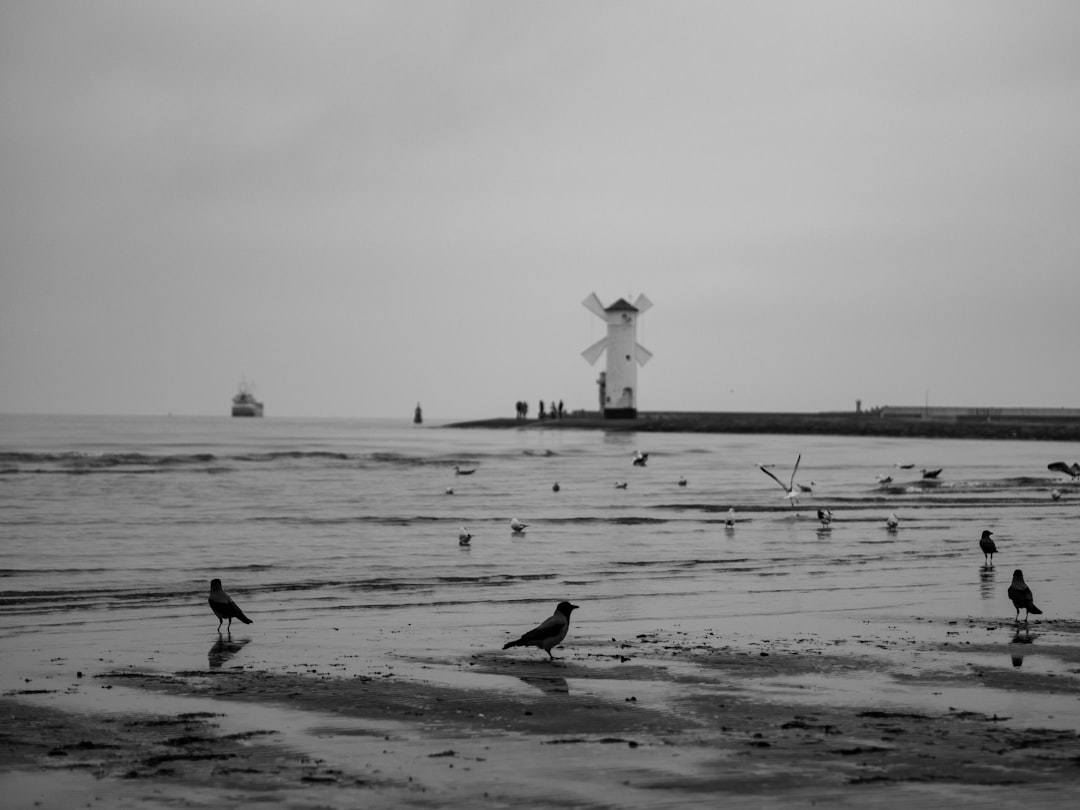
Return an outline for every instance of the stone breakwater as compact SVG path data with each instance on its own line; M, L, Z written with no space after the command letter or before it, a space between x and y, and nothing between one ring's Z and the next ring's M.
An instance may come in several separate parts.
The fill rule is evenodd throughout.
M597 413L574 412L561 419L549 420L498 418L451 423L448 428L600 429L612 431L717 433L805 434L914 438L953 438L1067 441L1080 441L1080 420L962 419L952 421L929 419L896 419L882 418L873 413L837 412L807 413L764 412L642 412L633 420L604 419Z

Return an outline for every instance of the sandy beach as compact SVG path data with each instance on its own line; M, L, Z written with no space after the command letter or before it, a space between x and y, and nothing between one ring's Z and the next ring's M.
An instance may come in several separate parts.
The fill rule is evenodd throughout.
M112 660L82 672L41 652L37 672L0 697L2 786L11 808L52 807L687 807L720 800L733 807L873 806L1047 806L1075 798L1080 787L1080 623L1049 619L1018 628L1010 622L919 620L887 622L844 620L821 633L798 628L762 637L757 627L658 629L611 639L573 633L553 664L538 650L470 650L457 657L434 656L404 644L359 675L351 653L269 668L244 663L247 633L224 636L204 668L183 670ZM1024 663L1037 638L1038 657ZM1041 675L1038 658L1051 660Z
M1033 807L1066 805L1080 795L1080 622L1076 617L1078 483L1048 473L1051 459L1076 457L1075 446L1043 443L670 434L610 435L603 431L414 430L409 426L267 421L256 425L164 420L32 420L6 455L5 541L0 544L0 791L11 808L475 808L904 807ZM564 598L580 606L553 663L540 649L502 647L544 619ZM206 598L215 577L255 623L220 633ZM1020 626L1005 591L1019 566L1044 612ZM768 461L782 478L800 457L799 481L813 486L797 507L757 465ZM993 567L978 546L988 527L999 544ZM923 481L919 467L946 468L941 480ZM651 453L647 467L632 465L638 449ZM524 534L510 532L512 516L530 525ZM816 517L819 507L836 512L826 527ZM457 541L463 525L475 536L467 547Z

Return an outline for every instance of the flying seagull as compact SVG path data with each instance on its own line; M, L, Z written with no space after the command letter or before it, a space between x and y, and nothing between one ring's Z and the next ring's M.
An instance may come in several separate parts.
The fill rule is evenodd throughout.
M467 529L463 526L460 531L458 536L459 544L463 546L469 545L473 536Z
M1019 623L1019 609L1025 608L1025 624L1030 613L1038 615L1044 612L1033 603L1033 593L1024 581L1022 570L1016 569L1013 574L1013 578L1007 592L1010 599L1016 609L1016 622Z
M248 624L253 623L235 603L231 597L223 590L220 578L211 580L208 602L213 612L219 619L218 632L225 618L229 620L228 627L231 631L231 623L233 618L239 619L242 623Z
M996 544L991 538L992 532L988 530L984 530L979 541L979 545L984 554L984 563L989 567L993 567L992 555L997 552Z
M1048 469L1052 471L1059 472L1074 478L1080 477L1080 463L1074 462L1071 466L1065 462L1061 461L1056 461L1048 464Z
M775 481L781 486L785 493L784 497L788 498L793 506L798 504L798 497L803 488L795 483L795 478L801 459L800 453L795 463L790 479L790 483L786 485L763 465L759 465L759 469Z
M554 613L535 628L522 635L519 639L508 642L503 646L504 650L512 647L523 646L534 646L547 652L550 660L554 660L551 650L563 641L568 631L570 614L579 607L564 600L558 604Z
M510 528L514 534L523 534L528 525L518 520L517 518L513 518L510 523Z

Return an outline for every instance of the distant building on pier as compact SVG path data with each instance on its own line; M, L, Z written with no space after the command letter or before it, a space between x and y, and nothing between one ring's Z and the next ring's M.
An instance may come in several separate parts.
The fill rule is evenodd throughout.
M581 353L592 366L606 350L606 371L601 373L597 381L600 389L600 407L606 419L634 419L637 415L638 394L637 385L637 365L644 366L653 355L637 342L637 319L653 304L643 293L631 304L621 298L606 308L602 304L594 292L582 302L585 307L607 323L607 335Z

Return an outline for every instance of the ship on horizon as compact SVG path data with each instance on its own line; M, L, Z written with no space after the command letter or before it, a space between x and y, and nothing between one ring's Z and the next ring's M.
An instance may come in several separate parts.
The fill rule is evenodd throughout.
M246 381L241 381L238 393L233 397L231 415L234 417L262 417L264 409L263 403L257 400L254 395L252 388Z

